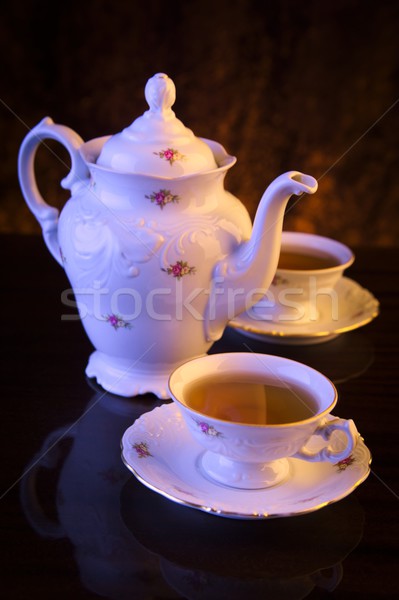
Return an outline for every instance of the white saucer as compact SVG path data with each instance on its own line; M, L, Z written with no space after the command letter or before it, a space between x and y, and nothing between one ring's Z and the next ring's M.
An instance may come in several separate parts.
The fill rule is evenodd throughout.
M353 330L365 325L375 318L379 312L379 302L370 292L351 279L343 277L337 285L336 289L338 297L337 318L332 320L331 307L331 301L324 297L320 296L319 317L316 321L304 324L298 324L291 322L275 322L265 319L266 308L262 309L256 305L246 312L236 317L228 325L239 330L244 334L250 337L274 343L302 345L322 343L330 340L345 332Z
M348 495L367 478L370 471L371 456L361 437L349 461L336 464L307 462L289 458L291 475L288 481L271 488L259 490L240 490L214 483L202 475L198 464L204 449L190 436L176 404L165 404L141 416L124 434L122 440L122 459L127 467L144 485L175 502L219 516L240 519L261 519L297 515L315 511ZM324 443L319 436L313 436L307 447L315 449Z

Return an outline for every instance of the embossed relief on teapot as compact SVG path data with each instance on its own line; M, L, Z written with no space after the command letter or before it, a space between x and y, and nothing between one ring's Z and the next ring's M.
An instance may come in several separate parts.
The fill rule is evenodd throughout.
M242 203L224 188L224 177L236 161L218 142L197 137L175 115L171 108L175 97L175 84L165 73L157 73L146 83L145 94L150 108L119 133L84 141L75 131L46 117L26 135L19 153L19 179L26 202L41 224L45 243L54 258L65 270L73 288L83 326L95 349L85 372L106 389L124 396L150 391L167 398L167 380L175 365L206 352L214 341L220 338L227 323L257 301L252 289L268 288L273 278L277 264L284 211L290 195L305 195L316 192L317 180L296 170L285 173L273 181L262 197L253 228L248 212ZM44 139L55 139L65 147L71 157L71 170L60 184L72 193L61 213L45 202L39 192L33 168L37 147Z
M95 199L90 199L87 195L81 203L67 206L61 218L69 220L68 239L61 239L61 251L66 269L73 264L77 274L77 283L80 287L92 285L94 281L101 286L109 285L110 278L117 274L124 278L136 278L142 273L145 263L157 260L159 271L159 285L162 281L162 271L179 280L187 275L198 274L204 259L212 260L216 257L229 254L234 247L242 241L242 233L235 223L217 215L195 215L179 222L164 222L115 213L108 208L103 206ZM205 285L203 278L200 284Z
M70 267L74 265L74 274L80 287L92 285L94 280L101 286L107 285L112 275L116 274L123 277L137 277L140 273L140 266L147 262L156 255L164 240L163 236L145 223L144 219L131 217L127 220L123 219L106 207L86 195L81 204L75 204L69 203L61 216L62 220L67 219L69 228L63 231L69 231L67 235L60 236L60 244L66 270L70 272Z

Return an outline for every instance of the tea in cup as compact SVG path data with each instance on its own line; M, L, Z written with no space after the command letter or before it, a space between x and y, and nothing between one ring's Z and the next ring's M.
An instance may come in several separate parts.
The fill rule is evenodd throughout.
M337 392L332 382L319 372L303 364L280 357L251 353L225 353L199 357L181 365L170 375L169 388L172 399L177 405L191 435L204 449L198 467L204 476L215 482L241 489L260 489L278 484L289 478L292 465L288 458L297 458L309 461L326 461L336 463L349 457L355 447L358 435L353 421L329 417L337 401ZM321 436L327 443L317 450L305 447L313 435Z
M344 272L354 262L354 256L351 250L343 244L333 239L312 234L293 232L283 232L280 256L275 276L266 296L252 310L252 315L256 318L282 323L287 322L294 325L316 321L319 317L319 301L323 302L331 312L331 319L335 321L338 317L338 297L335 289Z

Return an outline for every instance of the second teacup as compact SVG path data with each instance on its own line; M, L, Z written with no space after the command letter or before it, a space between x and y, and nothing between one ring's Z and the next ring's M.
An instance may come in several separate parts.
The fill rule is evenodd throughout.
M320 373L303 364L276 356L251 353L226 353L203 356L183 364L172 373L169 382L171 397L179 407L183 418L192 436L204 449L199 466L205 476L216 482L241 489L257 489L275 485L290 477L290 456L308 461L327 461L336 463L349 457L355 447L358 435L353 421L329 417L337 401L337 392L332 382ZM305 446L313 435L317 435L330 442L315 452Z
M344 272L354 261L354 254L347 246L335 240L325 237L312 234L284 231L282 237L281 252L276 274L266 296L256 305L251 309L253 317L282 323L287 322L294 325L315 321L319 318L319 303L328 301L328 308L331 312L331 320L338 319L338 298L335 289L337 284Z

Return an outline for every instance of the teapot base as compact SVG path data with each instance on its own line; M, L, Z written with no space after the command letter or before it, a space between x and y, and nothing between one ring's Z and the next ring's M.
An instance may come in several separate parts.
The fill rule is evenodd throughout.
M108 391L116 395L126 397L130 397L147 393L152 393L162 399L170 398L168 387L168 380L174 365L169 365L164 371L159 368L143 369L139 361L135 360L116 357L105 354L99 351L95 351L90 356L85 373L90 378L95 378L98 384Z

